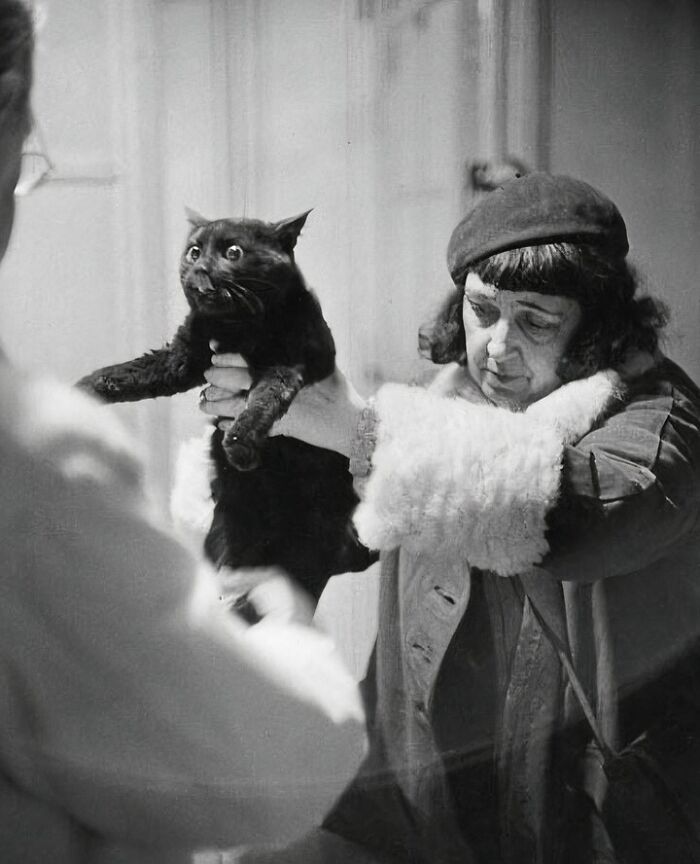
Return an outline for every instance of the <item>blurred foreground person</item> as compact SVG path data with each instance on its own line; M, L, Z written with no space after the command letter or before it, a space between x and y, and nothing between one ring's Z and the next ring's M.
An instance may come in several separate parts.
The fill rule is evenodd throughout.
M265 618L252 628L232 616L218 600L215 576L150 519L141 487L141 469L130 442L107 411L67 388L24 376L0 359L0 529L2 533L0 636L0 858L4 864L78 864L188 861L192 849L291 840L318 822L358 766L364 753L363 713L356 687L327 637L304 625ZM23 143L29 130L33 34L28 8L17 0L0 0L0 257L5 253L13 225L15 189L20 177Z
M379 631L365 687L371 748L363 769L325 821L324 828L290 850L249 861L342 861L334 845L339 837L356 842L359 855L414 864L594 864L671 864L700 861L700 391L684 372L658 350L664 311L652 298L638 297L624 220L611 199L579 180L536 172L505 184L485 197L457 224L448 246L448 264L455 287L423 345L436 363L448 364L428 390L388 383L367 403L339 373L301 392L275 431L347 454L363 497L354 518L361 542L382 552ZM207 375L211 387L203 407L212 414L236 417L250 377L236 355L220 355Z

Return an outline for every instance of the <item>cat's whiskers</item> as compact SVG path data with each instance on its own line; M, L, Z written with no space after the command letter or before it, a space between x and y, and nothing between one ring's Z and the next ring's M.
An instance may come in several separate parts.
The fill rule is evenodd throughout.
M273 289L277 287L274 283L268 280L257 278L253 276L246 276L246 281L253 283L259 286L262 286L267 289Z
M245 304L249 311L253 314L264 311L262 301L252 292L244 286L236 282L229 282L224 290L235 292L236 299L238 299Z

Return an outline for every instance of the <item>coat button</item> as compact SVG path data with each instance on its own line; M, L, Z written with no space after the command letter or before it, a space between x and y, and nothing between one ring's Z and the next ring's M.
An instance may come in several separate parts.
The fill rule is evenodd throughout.
M425 700L421 699L414 700L414 708L417 720L417 721L422 726L429 725L429 712Z
M450 592L446 590L440 585L435 585L433 589L436 595L442 599L446 605L453 607L456 605L456 601L454 597Z
M419 656L424 663L431 664L433 657L433 648L425 639L408 637L407 644L415 656Z

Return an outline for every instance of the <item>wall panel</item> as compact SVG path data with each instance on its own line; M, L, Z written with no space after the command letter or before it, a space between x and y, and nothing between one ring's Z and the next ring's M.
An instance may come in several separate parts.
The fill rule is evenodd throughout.
M700 378L700 293L697 289L697 275L700 269L700 119L700 5L692 0L670 0L661 4L652 0L595 0L585 3L562 0L554 6L554 97L552 115L552 167L558 171L578 175L607 191L619 205L628 223L632 258L639 267L646 288L668 300L673 315L666 348L696 379Z

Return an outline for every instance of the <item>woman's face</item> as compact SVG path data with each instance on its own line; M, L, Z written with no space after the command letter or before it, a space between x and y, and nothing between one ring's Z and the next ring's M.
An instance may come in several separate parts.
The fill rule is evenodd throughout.
M466 279L463 308L468 370L487 398L497 405L514 408L524 408L555 390L562 383L557 373L560 361L581 318L581 309L577 301L566 297L546 295L535 292L518 292L500 291L492 285L486 284L474 273L469 273Z

